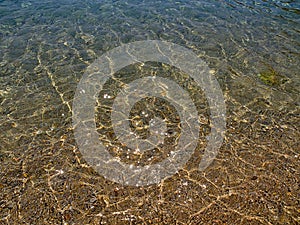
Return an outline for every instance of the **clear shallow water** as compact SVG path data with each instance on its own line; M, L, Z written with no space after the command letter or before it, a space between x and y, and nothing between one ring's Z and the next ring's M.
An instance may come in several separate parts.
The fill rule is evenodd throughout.
M299 117L300 7L298 1L134 1L0 1L0 114L0 157L1 163L0 190L1 223L6 224L213 224L299 224ZM142 188L124 187L104 179L86 164L75 144L71 121L72 100L77 85L87 66L103 53L123 43L149 39L156 39L170 41L190 49L206 62L218 80L223 91L227 108L227 128L225 141L215 162L205 172L199 172L195 169L201 157L201 145L183 170L160 184ZM142 76L150 73L171 74L179 84L186 87L194 98L198 111L207 116L207 105L201 93L193 84L185 84L184 75L169 67L153 64L133 66L119 73L121 82L131 81L135 76ZM129 163L135 161L136 157L132 152L128 161L125 153L110 149L111 153L119 156ZM112 96L119 87L118 83L111 81L106 89ZM198 143L204 143L204 135L209 124L204 115L202 135ZM168 154L168 150L154 154L153 163ZM105 119L104 108L98 107L98 113ZM100 98L99 103L111 104ZM108 123L104 132L110 132ZM137 106L136 110L145 106Z

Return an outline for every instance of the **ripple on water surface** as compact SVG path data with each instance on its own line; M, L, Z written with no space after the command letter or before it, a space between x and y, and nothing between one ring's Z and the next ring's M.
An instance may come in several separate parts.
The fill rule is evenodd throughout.
M0 2L0 191L0 221L9 224L236 224L299 224L299 135L299 120L300 10L299 1L233 1L140 1L136 0L122 1L63 0L59 1L11 1L5 0ZM142 137L149 135L149 129L145 129L153 117L157 116L167 121L168 130L164 145L159 146L151 152L140 153L127 148L116 141L109 119L113 100L123 86L141 76L159 76L171 78L188 92L197 109L201 126L197 149L185 167L174 175L158 184L145 187L127 187L107 180L97 173L86 163L75 142L72 125L72 103L77 84L88 66L99 56L117 46L139 40L164 40L181 45L191 50L209 65L210 71L217 79L223 92L227 109L227 128L224 142L214 162L202 173L197 168L207 143L206 136L210 131L209 108L203 92L188 75L169 65L153 62L136 64L120 70L105 85L95 106L97 130L100 138L108 147L110 154L130 164L151 165L168 157L180 134L180 122L173 106L162 99L148 98L134 106L130 115L132 130Z

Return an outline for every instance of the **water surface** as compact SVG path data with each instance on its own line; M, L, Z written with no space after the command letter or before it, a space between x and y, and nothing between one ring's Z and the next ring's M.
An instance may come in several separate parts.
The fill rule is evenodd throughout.
M251 0L173 1L110 1L106 0L12 1L5 0L0 2L0 188L0 221L4 224L298 224L300 216L299 144L300 36L300 1ZM227 125L226 138L214 163L202 173L197 170L205 144L205 135L209 132L208 105L201 90L181 72L169 66L155 63L137 64L119 71L100 94L96 112L100 137L107 137L103 142L114 143L108 115L111 104L110 100L101 98L102 94L116 95L122 84L150 74L170 77L189 92L200 114L202 126L197 150L186 166L176 174L160 184L147 187L127 187L111 182L95 172L84 160L74 140L72 124L72 101L76 87L86 69L98 56L115 47L138 40L164 40L181 45L191 50L207 63L220 84L225 98L227 110ZM137 163L137 157L142 165L157 162L171 151L174 140L170 139L170 145L149 155L140 156L131 152L121 151L111 146L110 153L121 158L128 163ZM171 105L158 99L148 99L136 105L132 113L146 107L159 115L168 117L174 132L178 132L178 119ZM163 113L155 111L158 106L162 106Z

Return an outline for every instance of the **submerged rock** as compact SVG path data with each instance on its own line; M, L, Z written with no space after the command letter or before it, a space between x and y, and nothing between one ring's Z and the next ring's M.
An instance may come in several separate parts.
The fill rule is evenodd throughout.
M260 73L259 72L258 76L263 83L270 86L278 86L284 84L287 80L288 79L284 76L280 74L271 67L268 67L268 68L264 70Z

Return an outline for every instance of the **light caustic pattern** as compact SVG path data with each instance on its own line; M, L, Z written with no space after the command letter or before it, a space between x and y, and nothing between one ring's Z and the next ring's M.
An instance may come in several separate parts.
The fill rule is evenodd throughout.
M164 99L174 106L180 118L181 130L179 139L175 148L167 158L155 164L143 166L137 166L124 163L117 157L113 157L99 139L99 135L96 130L95 113L95 105L97 97L103 86L114 73L131 64L150 61L164 63L176 67L190 76L204 92L210 108L210 120L211 130L207 138L207 145L199 166L199 170L204 170L214 160L223 141L225 130L225 105L222 92L216 79L209 72L208 66L191 51L181 46L168 42L153 40L134 42L114 48L100 57L88 67L77 87L73 102L73 122L75 138L80 151L87 162L100 174L106 178L124 185L143 186L158 183L163 179L174 174L186 164L197 146L200 126L197 110L187 91L182 89L177 83L171 80L157 76L151 76L137 79L125 86L114 100L111 117L112 126L118 140L130 148L142 151L149 151L165 141L163 135L166 130L166 125L161 118L154 117L151 124L157 124L150 127L150 135L145 139L139 138L131 131L128 119L131 109L138 101L148 97L156 97Z

